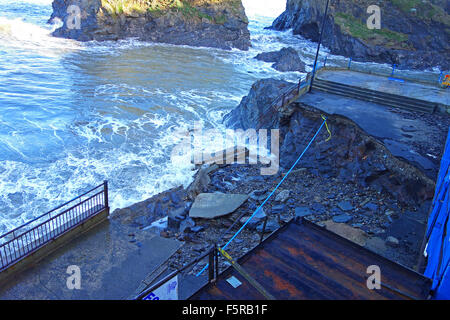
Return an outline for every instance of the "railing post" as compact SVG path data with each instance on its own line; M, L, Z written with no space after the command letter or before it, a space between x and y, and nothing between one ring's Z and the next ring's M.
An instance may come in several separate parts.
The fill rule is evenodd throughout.
M109 204L108 191L108 182L106 179L104 182L104 194L105 208L109 208Z
M301 84L301 78L300 78L298 83L297 94L297 96L300 92Z
M348 68L349 69L350 69L352 60L351 56L349 59Z
M325 67L327 62L327 57L329 56L325 56L324 64L323 67Z
M211 248L209 255L208 275L208 279L209 283L213 282L214 280L214 276L215 268L214 264L215 260L215 247L213 248Z
M217 280L219 275L219 255L218 246L216 242L215 245L214 253L215 259L215 280Z
M395 63L394 65L393 63L391 76L394 76L394 73L397 65Z

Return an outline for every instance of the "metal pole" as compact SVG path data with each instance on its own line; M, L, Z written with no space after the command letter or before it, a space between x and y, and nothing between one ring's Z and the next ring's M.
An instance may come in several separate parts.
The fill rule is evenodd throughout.
M106 179L104 182L104 194L105 208L109 208L108 190L108 182Z
M214 261L215 267L215 280L216 282L219 276L219 255L218 246L216 242L214 250L215 262Z
M326 8L322 23L322 29L321 31L318 45L315 59L311 81L309 92L311 92L315 76L317 64L322 38L324 30L326 19L328 11L329 4L330 0L327 0Z
M214 281L215 265L214 267L215 257L215 250L213 247L210 251L209 257L209 261L208 276L209 283L211 283Z

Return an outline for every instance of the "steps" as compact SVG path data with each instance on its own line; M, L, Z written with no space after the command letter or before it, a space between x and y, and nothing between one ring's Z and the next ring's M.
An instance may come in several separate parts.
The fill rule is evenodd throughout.
M436 103L426 101L388 93L373 90L339 83L315 78L313 85L313 89L328 93L375 103L395 108L399 108L410 111L425 113L434 113L437 107Z

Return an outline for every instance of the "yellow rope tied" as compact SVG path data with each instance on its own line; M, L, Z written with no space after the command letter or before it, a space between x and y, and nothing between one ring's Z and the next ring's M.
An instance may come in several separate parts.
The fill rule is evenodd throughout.
M332 134L328 126L327 119L324 115L322 115L322 119L325 121L325 125L327 130L329 134L329 137L324 141L329 142L327 141L331 140L332 136Z

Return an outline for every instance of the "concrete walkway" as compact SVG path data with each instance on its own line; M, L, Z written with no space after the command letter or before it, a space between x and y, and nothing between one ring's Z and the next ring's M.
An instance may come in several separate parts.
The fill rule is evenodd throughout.
M353 71L337 70L324 70L319 73L317 77L322 80L326 80L363 88L409 97L450 106L450 89L443 89L436 86L429 85L407 81L402 82L390 80L386 77L371 74L367 74Z
M328 114L337 114L348 118L352 120L366 132L383 142L384 144L394 156L402 158L422 169L431 179L435 180L438 172L441 154L444 147L448 126L445 132L440 128L426 121L421 117L410 116L406 117L400 112L377 104L354 99L313 90L299 98L298 102L315 108L323 111ZM448 122L450 117L443 115L438 115Z
M115 300L126 299L133 295L143 280L151 273L170 258L181 246L181 242L160 237L144 231L131 235L131 229L114 220L108 220L90 230L69 244L57 250L36 265L19 274L6 285L0 289L0 299L56 300ZM79 266L81 273L81 290L70 290L67 286L67 279L71 276L67 272L67 268L73 265Z

